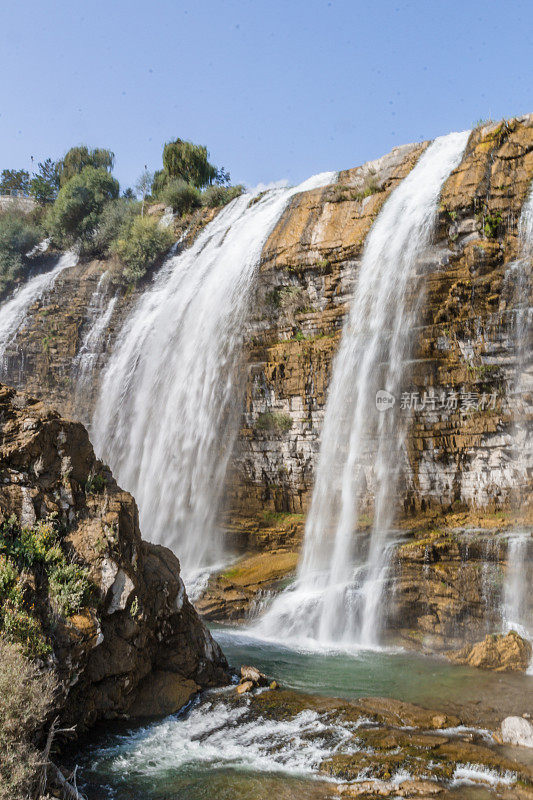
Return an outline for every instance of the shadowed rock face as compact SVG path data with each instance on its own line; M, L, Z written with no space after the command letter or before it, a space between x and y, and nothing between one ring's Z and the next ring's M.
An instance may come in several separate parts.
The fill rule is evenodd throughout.
M53 647L48 663L56 672L61 684L60 709L66 721L89 725L98 719L173 712L182 706L201 688L226 682L227 662L187 599L177 558L167 549L141 540L135 499L118 487L109 469L96 459L86 431L80 423L68 421L35 400L0 385L0 525L14 516L21 526L31 526L53 514L61 527L61 547L68 559L86 568L95 586L94 602L70 616L59 613L47 595L47 587L37 579L33 592L38 618Z

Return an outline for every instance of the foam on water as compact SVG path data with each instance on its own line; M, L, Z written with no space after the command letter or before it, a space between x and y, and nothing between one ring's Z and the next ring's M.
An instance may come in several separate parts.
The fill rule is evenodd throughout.
M96 752L92 768L97 772L104 767L107 774L138 774L155 779L189 764L205 764L212 768L233 767L259 772L283 772L299 775L316 774L321 761L333 754L342 744L344 752L350 752L348 744L353 735L353 726L327 723L316 711L304 710L289 720L272 720L261 716L252 720L248 718L249 702L233 707L220 699L195 705L184 717L172 717L139 730L111 748L102 748Z

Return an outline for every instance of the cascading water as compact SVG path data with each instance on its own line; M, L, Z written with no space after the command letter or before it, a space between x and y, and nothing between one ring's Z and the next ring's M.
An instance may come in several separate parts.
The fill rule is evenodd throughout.
M516 467L517 483L527 485L528 474L533 470L533 442L530 425L532 409L530 405L533 388L533 372L532 327L533 309L531 303L533 252L533 188L523 206L519 224L519 256L509 267L506 278L512 283L515 320L516 377L510 393L514 408L513 445L513 462ZM530 588L533 577L533 538L531 530L519 529L511 534L508 544L506 573L502 598L502 619L505 630L514 629L527 638L533 639L533 609L530 596ZM520 508L523 492L520 485L517 489L516 503Z
M469 135L466 131L438 138L429 146L412 171L386 201L367 239L352 304L335 361L328 397L313 495L305 532L304 545L295 585L279 595L255 628L259 634L290 639L311 639L326 643L372 645L376 643L382 595L392 546L391 527L395 505L394 492L401 462L403 431L397 403L383 412L376 409L376 391L385 389L385 399L398 398L405 379L413 329L420 302L423 283L416 275L416 265L430 241L442 184L460 161ZM370 536L357 533L359 503L370 480L375 486L374 520Z
M0 373L2 369L2 364L6 348L13 339L19 329L23 326L32 305L36 302L48 291L52 288L59 274L66 269L75 265L78 259L77 253L73 251L68 251L59 258L57 263L52 270L37 275L19 288L0 308Z
M293 194L334 182L336 173L323 173L294 188L275 188L263 193L242 195L221 211L186 252L168 257L152 288L144 294L125 322L104 375L92 428L96 449L109 462L119 482L136 496L145 538L172 547L181 559L191 597L191 580L197 578L199 570L215 565L223 556L221 538L216 523L227 465L238 428L240 409L237 375L239 370L243 332L254 277L264 243Z
M75 393L79 398L86 392L90 384L101 353L105 344L106 332L112 316L117 300L116 296L108 299L107 295L109 280L109 273L105 272L101 276L90 300L87 310L87 321L89 326L73 365L75 380Z

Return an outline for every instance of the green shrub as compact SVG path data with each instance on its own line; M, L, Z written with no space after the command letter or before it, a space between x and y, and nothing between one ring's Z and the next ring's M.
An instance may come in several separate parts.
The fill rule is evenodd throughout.
M107 483L105 477L100 473L90 476L85 485L85 490L86 494L98 494L102 492L105 488Z
M152 265L158 257L168 250L174 240L173 235L169 229L159 226L158 221L150 217L136 217L128 230L122 232L121 236L115 243L113 249L125 266L122 275L127 282L136 282L144 276L148 267Z
M42 237L42 233L37 224L30 220L23 214L12 211L0 214L0 296L6 293L28 268L29 264L26 253L32 249Z
M27 656L33 658L46 656L52 650L45 631L50 629L50 620L45 610L47 604L41 606L40 617L33 603L35 591L46 592L59 614L67 616L90 604L93 598L93 586L86 568L68 561L62 548L60 535L55 519L51 517L32 526L20 527L14 517L0 526L0 632L8 639L20 645Z
M74 176L62 187L52 208L47 216L46 225L49 233L56 244L62 247L71 246L77 242L86 243L90 241L99 225L104 207L109 201L118 197L119 191L119 184L105 169L88 166L81 173Z
M213 208L214 207L220 207L226 205L232 200L241 195L245 191L245 187L242 185L230 186L226 187L218 185L213 185L206 188L203 192L201 197L202 205Z
M43 724L52 704L56 687L54 679L50 672L40 672L31 662L26 659L19 648L0 636L0 800L22 800L33 795L34 785L40 759L35 744L36 733Z
M104 205L98 224L91 241L88 246L94 254L107 255L112 250L113 244L120 236L122 232L128 230L136 216L140 214L141 204L135 200L123 197L110 201Z
M172 207L173 211L182 215L190 212L201 205L201 195L199 189L180 178L173 178L167 182L160 194L158 199L166 205Z
M93 591L93 586L87 569L73 563L60 563L49 574L49 594L62 616L70 616L90 604Z
M292 419L289 415L282 412L264 412L258 415L255 425L256 430L273 432L278 433L284 433L288 431L292 428L293 423Z

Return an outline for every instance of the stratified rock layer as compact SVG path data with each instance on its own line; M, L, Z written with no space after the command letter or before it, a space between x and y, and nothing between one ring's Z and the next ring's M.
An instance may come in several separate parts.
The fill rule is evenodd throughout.
M141 540L135 499L118 487L109 470L96 459L86 431L80 423L68 421L35 400L0 385L0 524L14 516L24 527L53 514L65 530L61 545L73 561L87 568L97 589L97 601L73 616L61 616L47 605L46 595L37 599L48 624L53 616L52 636L53 656L49 665L55 669L62 687L61 712L67 721L88 725L101 718L174 712L202 687L220 684L226 680L226 660L187 599L177 558L167 549Z

